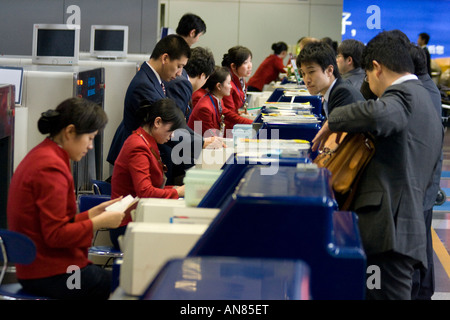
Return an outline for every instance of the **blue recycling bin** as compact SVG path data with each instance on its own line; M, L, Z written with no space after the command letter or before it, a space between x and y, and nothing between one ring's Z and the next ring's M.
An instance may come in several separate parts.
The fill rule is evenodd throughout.
M304 262L296 260L256 259L225 257L190 257L182 259L172 259L162 268L141 297L142 300L277 300L308 300L310 296L309 285L309 268Z
M232 195L191 251L188 256L222 256L303 260L309 265L311 273L311 291L312 299L365 299L366 258L362 246L357 223L357 216L352 212L336 211L338 210L329 181L331 176L328 170L311 166L306 170L290 166L281 166L275 175L261 175L261 167L255 166L248 170Z

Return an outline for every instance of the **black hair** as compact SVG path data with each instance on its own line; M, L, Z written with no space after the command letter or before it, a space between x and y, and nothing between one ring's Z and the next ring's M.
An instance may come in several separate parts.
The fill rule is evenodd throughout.
M389 31L389 33L393 35L398 37L399 40L403 42L407 45L411 44L410 43L410 41L407 35L402 31L398 29L394 29Z
M226 80L228 75L230 75L230 71L228 67L216 66L214 71L207 80L203 87L207 89L211 92L215 89L217 83L222 83Z
M271 48L274 52L275 55L279 55L281 52L286 51L287 51L288 47L286 43L284 42L277 42L272 44Z
M144 105L139 108L136 113L138 118L143 119L141 122L141 126L148 125L152 128L157 117L161 118L163 123L171 123L172 125L170 131L173 131L181 127L185 124L185 119L183 114L181 110L177 107L176 102L172 99L168 98L164 98L156 101L150 105Z
M215 65L214 57L211 51L208 49L200 47L196 47L191 49L191 56L188 61L184 68L189 76L194 78L204 73L206 77L207 77L213 73Z
M200 33L206 33L206 25L204 21L198 16L194 14L190 13L185 13L181 18L176 29L176 33L179 35L184 36L188 36L191 31L191 30L195 30L195 36L196 36Z
M336 55L333 49L327 44L321 41L314 41L306 44L304 48L300 52L296 60L298 68L301 68L301 65L305 63L318 63L324 72L328 66L333 65L333 75L337 78L341 77L338 69L336 59Z
M231 48L230 48L226 54L224 54L222 62L222 66L226 67L231 68L231 64L234 63L236 66L236 68L240 67L249 57L253 57L251 52L248 48L241 46L235 46Z
M167 53L172 60L181 58L184 56L190 59L191 51L189 46L183 38L179 35L171 34L161 39L156 45L151 54L150 59L157 59L164 54Z
M374 60L383 65L390 70L397 73L402 73L406 72L410 73L414 73L414 65L409 52L409 45L399 39L398 33L389 31L383 31L368 42L363 52L362 61L362 67L366 70L370 71L374 69L373 62Z
M329 45L334 51L336 54L338 45L337 41L332 40L330 37L325 37L321 39L321 41Z
M358 68L361 67L361 60L363 51L365 46L364 45L361 41L356 40L352 39L347 39L343 41L340 44L337 49L337 53L342 55L345 58L351 57L352 59L354 68Z
M43 134L48 134L52 137L59 133L64 128L72 124L74 125L77 135L88 133L92 133L105 127L108 120L107 116L102 107L95 103L82 98L70 98L60 103L54 110L52 109L42 113L40 118L38 121L38 130Z
M429 44L428 43L430 39L430 35L426 33L422 32L424 33L420 33L419 36L421 38L424 40L425 44Z
M412 44L411 43L409 50L414 66L414 72L417 76L418 75L428 74L428 69L427 65L426 54L424 50L420 47L416 45Z

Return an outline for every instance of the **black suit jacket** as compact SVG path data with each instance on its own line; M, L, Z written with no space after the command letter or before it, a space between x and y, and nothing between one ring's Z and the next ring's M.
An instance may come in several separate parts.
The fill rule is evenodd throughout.
M417 260L427 266L425 227L423 214L425 193L432 182L433 176L441 155L443 136L442 122L435 109L427 91L418 80L407 80L402 83L389 86L378 100L370 100L336 108L327 120L331 131L358 132L370 132L375 138L375 153L361 176L351 210L357 213L360 232L366 254L370 255L393 250Z
M328 114L330 115L333 110L338 107L342 106L358 101L365 101L365 100L360 91L350 84L341 78L337 78L336 82L330 92L328 100Z
M155 74L148 64L144 62L141 67L132 80L127 90L124 103L123 119L116 131L106 160L113 165L121 149L124 142L132 132L138 128L141 124L140 119L136 116L136 112L143 104L150 104L160 99L165 98L164 92Z
M429 51L427 47L425 47L427 46L423 47L424 52L425 51L427 63L428 74L431 76L431 56Z

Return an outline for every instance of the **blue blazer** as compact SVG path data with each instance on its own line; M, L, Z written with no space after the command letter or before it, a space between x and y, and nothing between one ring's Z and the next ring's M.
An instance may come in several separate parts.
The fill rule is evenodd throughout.
M121 149L124 142L131 133L141 125L140 119L135 114L139 107L145 104L150 104L158 100L166 97L162 88L155 74L145 61L132 80L127 90L124 103L123 119L119 125L113 138L109 152L106 160L113 165Z

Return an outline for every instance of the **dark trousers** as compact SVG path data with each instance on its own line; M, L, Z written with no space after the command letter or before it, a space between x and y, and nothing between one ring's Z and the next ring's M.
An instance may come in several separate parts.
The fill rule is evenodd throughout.
M413 276L412 297L410 297L414 300L431 300L432 295L434 294L435 288L434 263L434 259L431 229L433 209L424 211L425 227L426 225L427 244L426 248L427 254L427 269L422 268L420 269L416 269Z
M407 256L391 251L374 255L369 255L367 258L367 265L369 266L374 265L379 267L380 271L380 289L366 289L366 300L410 300L411 298L412 277L414 272L414 268L417 263L417 261Z
M79 288L76 287L71 289L69 287L75 283L71 277L76 273L68 273L45 278L20 280L19 281L23 288L23 290L30 294L48 297L52 299L68 299L105 300L109 298L111 291L111 272L95 265L91 264L80 270L80 277Z
M127 225L113 229L109 229L110 237L110 239L112 243L115 250L121 250L118 240L119 237L125 234L127 226Z

